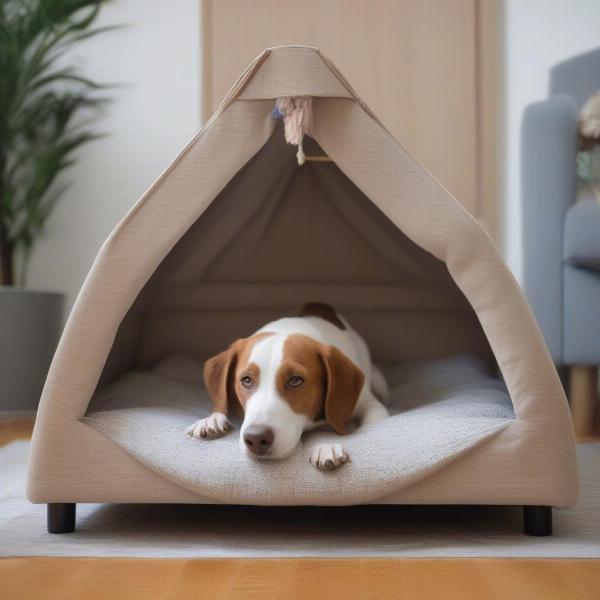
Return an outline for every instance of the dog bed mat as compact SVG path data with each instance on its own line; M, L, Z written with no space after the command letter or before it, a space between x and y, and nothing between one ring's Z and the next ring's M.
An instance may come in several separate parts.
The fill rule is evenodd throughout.
M513 406L503 382L492 375L482 361L471 356L463 355L441 360L414 362L384 369L391 391L389 409L392 416L384 421L360 428L343 438L326 429L306 433L293 456L281 461L257 461L242 455L239 446L239 432L235 431L220 439L207 441L190 438L184 431L193 421L211 413L211 402L201 382L201 362L182 356L173 356L163 360L151 371L129 372L96 394L83 421L104 435L144 465L185 488L215 501L240 504L283 505L346 505L374 501L430 475L495 434L515 419ZM350 462L335 471L323 472L309 464L310 449L315 443L342 440L350 456Z

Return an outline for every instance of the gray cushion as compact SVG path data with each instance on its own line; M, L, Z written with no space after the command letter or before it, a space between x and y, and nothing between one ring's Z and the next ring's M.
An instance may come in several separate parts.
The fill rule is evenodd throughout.
M563 236L565 215L574 201L577 118L577 108L569 97L557 96L545 101L528 105L523 118L521 154L524 262L523 281L527 296L540 326L553 359L560 365L563 360L563 313L562 296L563 292L562 269Z
M149 372L129 372L97 393L83 422L100 432L143 464L168 479L204 497L230 503L278 505L291 504L339 505L370 502L410 485L436 472L496 434L516 418L510 398L503 382L492 375L484 363L475 357L463 355L431 361L416 361L385 369L391 395L391 418L363 427L342 439L352 461L336 471L324 473L309 465L310 449L314 443L340 441L340 436L328 430L318 430L306 434L297 450L287 460L256 462L240 453L237 431L211 441L191 439L184 431L194 421L211 413L211 403L201 383L198 361L177 357Z
M564 259L574 265L585 268L600 269L600 203L594 198L588 198L575 203L567 213L565 224L564 247Z

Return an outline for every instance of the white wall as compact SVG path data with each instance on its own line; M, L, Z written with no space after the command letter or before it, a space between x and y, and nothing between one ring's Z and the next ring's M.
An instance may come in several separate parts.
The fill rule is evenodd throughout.
M508 263L519 280L522 276L522 233L520 179L520 139L521 121L525 107L532 102L546 98L549 84L549 70L557 63L594 48L600 47L600 0L505 0L504 41L504 96L503 101L505 122L503 195L504 201L504 233L503 246Z
M97 125L98 130L107 133L107 137L82 148L76 166L67 174L71 185L48 222L43 237L33 250L26 284L31 288L65 291L71 306L101 244L116 224L197 131L200 125L200 0L115 0L103 9L99 24L125 24L126 28L92 38L76 51L75 59L89 77L101 82L125 83L125 87L107 92L115 99Z

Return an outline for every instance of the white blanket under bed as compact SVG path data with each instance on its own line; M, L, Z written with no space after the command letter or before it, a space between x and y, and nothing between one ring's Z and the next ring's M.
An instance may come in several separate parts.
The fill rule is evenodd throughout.
M492 375L484 364L474 357L462 355L442 360L416 362L384 369L391 391L390 418L359 429L342 440L352 460L335 471L321 472L309 464L310 449L315 442L340 441L340 436L329 430L318 430L304 435L301 444L290 458L280 461L256 461L241 455L237 430L218 440L194 440L184 431L193 421L211 413L211 403L201 382L201 363L186 357L168 357L150 372L129 372L96 394L83 421L100 432L144 465L185 488L217 502L272 505L347 505L374 501L432 474L495 434L516 418L510 398L502 381Z

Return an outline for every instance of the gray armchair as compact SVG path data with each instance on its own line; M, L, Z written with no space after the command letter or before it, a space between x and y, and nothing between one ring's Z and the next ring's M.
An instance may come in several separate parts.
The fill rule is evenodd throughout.
M600 203L592 196L576 199L575 165L578 112L589 96L600 89L600 48L561 63L552 69L549 99L528 106L523 117L521 145L522 195L524 246L524 287L556 364L569 368L569 394L576 432L581 435L589 433L593 425L597 394L597 375L600 362Z

